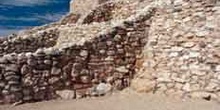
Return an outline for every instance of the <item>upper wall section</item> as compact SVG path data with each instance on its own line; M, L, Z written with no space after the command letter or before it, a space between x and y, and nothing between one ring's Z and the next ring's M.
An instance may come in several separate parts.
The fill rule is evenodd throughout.
M54 46L58 37L59 32L58 32L56 28L51 28L51 29L39 31L35 30L31 30L30 32L25 32L22 34L16 35L12 35L7 37L0 40L0 56L2 56L6 54L13 53L31 52L33 52L37 50L39 48L46 48Z
M70 3L70 13L73 13L82 14L89 12L87 11L93 9L100 4L105 2L109 0L72 0Z

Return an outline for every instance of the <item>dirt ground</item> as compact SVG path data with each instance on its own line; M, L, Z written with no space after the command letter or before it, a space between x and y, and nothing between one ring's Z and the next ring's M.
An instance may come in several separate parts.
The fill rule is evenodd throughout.
M220 110L220 103L212 101L185 99L184 100L175 98L167 97L159 95L146 94L128 93L119 93L109 96L102 97L96 98L91 98L75 100L57 100L45 102L41 102L28 104L25 104L13 107L8 105L0 106L0 110Z

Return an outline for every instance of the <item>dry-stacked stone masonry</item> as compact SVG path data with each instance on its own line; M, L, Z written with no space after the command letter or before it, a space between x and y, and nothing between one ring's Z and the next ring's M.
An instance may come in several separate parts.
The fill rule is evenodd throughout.
M145 58L138 62L143 62L141 69L138 73L137 77L134 81L133 86L136 90L148 92L153 91L157 93L164 93L168 95L182 96L197 97L208 99L212 98L219 99L220 91L220 27L220 4L219 0L176 0L172 1L170 0L161 2L161 5L158 5L157 10L152 22L148 38L149 40L143 51Z
M131 84L131 87L138 91L146 92L163 93L170 95L184 96L188 96L192 97L197 96L207 99L214 98L219 99L220 90L219 86L220 74L220 32L219 28L220 24L220 4L218 0L136 0L125 0L103 1L100 6L100 1L91 3L89 0L88 4L96 4L91 9L90 5L84 8L80 7L64 18L60 22L32 29L20 34L5 38L0 40L0 99L1 103L31 102L54 99L58 98L60 91L68 90L74 93L72 98L77 98L94 95L94 90L101 87L101 91L108 84L112 90L121 90ZM88 14L81 15L85 10Z
M60 28L56 28L56 31L43 37L40 35L39 40L41 37L46 39L50 38L50 35L57 32L59 33L58 38L55 45L43 46L45 48L41 48L31 50L27 50L26 46L30 46L28 45L22 44L24 47L14 46L8 49L19 48L18 51L9 51L3 50L3 55L0 59L0 99L2 103L31 102L55 99L58 97L57 91L66 90L71 90L75 92L74 98L76 98L93 95L91 89L95 87L100 83L107 82L111 85L113 90L121 90L124 88L129 86L130 80L134 75L135 71L135 63L147 41L147 37L152 15L154 11L153 8L146 8L144 14L138 14L127 19L122 20L118 23L114 25L109 24L103 25L98 23L84 24L80 26L72 24L73 25L60 26ZM93 29L87 30L88 27L98 27L93 25L107 26L109 28L101 28L100 32L96 33L92 32L97 30ZM71 35L73 40L68 42L64 38L71 38ZM29 37L38 40L37 37ZM72 28L76 29L71 33ZM14 43L19 39L15 38ZM43 40L42 43L44 43L48 40ZM22 41L27 38L22 37ZM51 38L56 39L56 36ZM85 28L86 30L80 30Z
M46 31L38 32L30 34L26 34L25 36L21 37L20 37L16 35L11 35L7 38L2 38L0 42L0 56L2 56L6 54L16 52L14 53L29 52L33 52L37 50L39 48L45 48L54 46L56 43L57 37L58 39L58 34L59 34L56 29L51 29Z
M105 2L109 1L111 0L91 0L93 1L89 0L72 0L70 3L70 12L73 13L80 14L84 14L88 13L88 11L97 8L95 7Z

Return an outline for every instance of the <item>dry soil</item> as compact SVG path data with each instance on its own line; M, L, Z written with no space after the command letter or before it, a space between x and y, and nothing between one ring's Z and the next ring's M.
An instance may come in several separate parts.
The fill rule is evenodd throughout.
M220 103L214 101L210 101L191 99L182 99L174 98L158 95L147 94L127 93L118 93L110 96L101 97L97 98L90 98L75 100L57 100L45 102L41 102L28 104L24 104L17 106L13 107L8 105L0 106L0 110L220 110Z

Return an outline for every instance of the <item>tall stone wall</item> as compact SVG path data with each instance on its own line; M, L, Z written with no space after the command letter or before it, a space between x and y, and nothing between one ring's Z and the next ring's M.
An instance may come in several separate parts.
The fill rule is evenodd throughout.
M168 95L173 95L195 97L201 97L206 98L210 97L219 99L220 91L219 93L220 88L219 84L220 84L220 37L219 29L220 25L220 6L218 1L214 0L192 0L186 1L182 0L172 1L174 2L168 0L159 6L155 15L152 22L149 34L149 41L145 47L143 51L145 58L142 59L143 65L138 73L137 77L134 81L133 87L137 90L142 91L153 91L157 93L164 93Z

